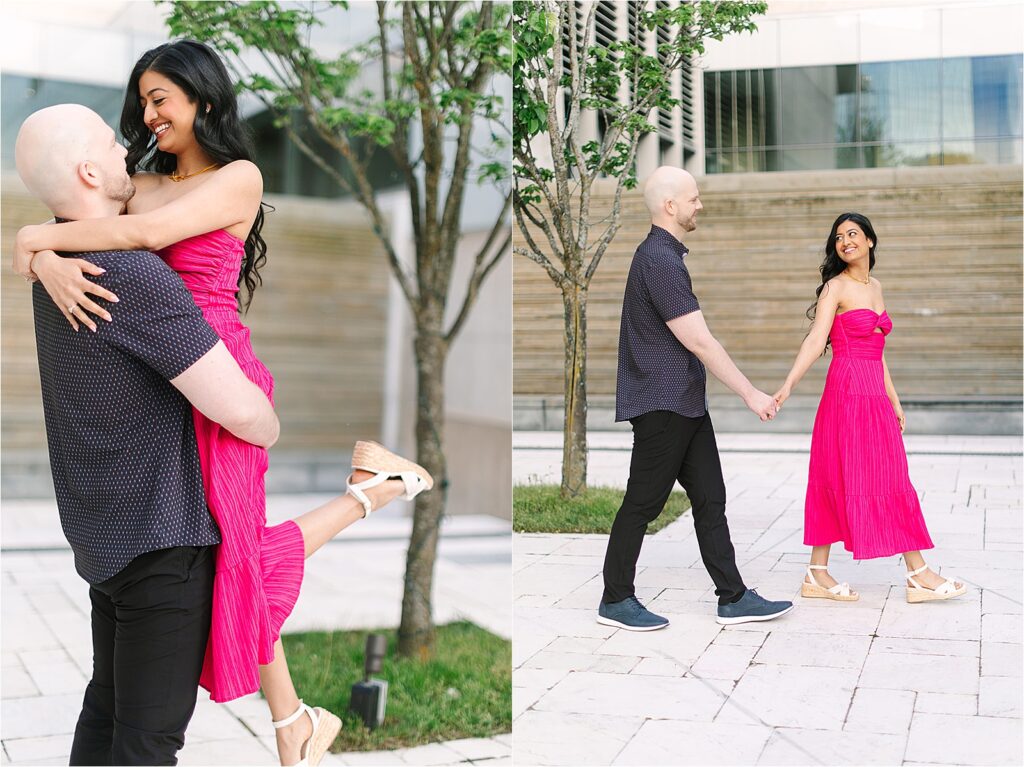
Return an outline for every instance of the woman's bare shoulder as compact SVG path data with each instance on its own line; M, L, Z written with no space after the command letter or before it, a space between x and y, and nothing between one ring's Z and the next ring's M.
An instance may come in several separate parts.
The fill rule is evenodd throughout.
M822 293L827 292L836 295L841 295L846 284L846 281L842 279L842 275L841 274L832 278L826 282Z
M231 161L221 169L220 173L230 172L232 178L236 179L242 183L262 186L262 175L257 165L251 161L242 159Z
M246 173L253 173L260 174L259 168L254 162L244 159L238 159L227 163L224 167L233 169L237 172Z
M240 159L229 162L218 169L214 173L197 176L196 186L212 184L211 189L219 189L226 193L239 193L261 195L263 186L262 175L255 163L248 160Z

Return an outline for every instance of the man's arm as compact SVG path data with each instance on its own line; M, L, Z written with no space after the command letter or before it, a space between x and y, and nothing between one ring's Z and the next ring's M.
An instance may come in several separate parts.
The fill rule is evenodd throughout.
M221 340L204 355L178 376L170 380L171 384L181 392L197 410L241 439L264 448L269 448L277 441L280 431L279 421L266 395L246 377Z
M666 324L678 341L697 356L710 372L734 392L741 397L745 404L763 421L769 420L776 412L775 402L770 396L756 389L741 372L721 345L710 332L701 311L697 310L669 320Z
M109 271L97 279L118 292L120 302L108 306L114 322L100 324L97 331L101 339L146 364L181 392L195 408L242 440L268 449L279 436L279 422L266 395L246 377L222 341L206 321L180 277L152 252L135 251L112 256L97 254Z

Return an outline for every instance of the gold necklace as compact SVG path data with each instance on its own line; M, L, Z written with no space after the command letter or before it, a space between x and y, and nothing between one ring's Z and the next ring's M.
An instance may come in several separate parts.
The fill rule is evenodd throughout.
M870 277L864 280L861 280L855 277L848 273L845 269L842 274L853 280L865 285L870 285Z
M182 175L175 173L171 173L169 176L170 180L174 182L180 182L187 179L209 171L219 166L217 162L201 170L188 174Z

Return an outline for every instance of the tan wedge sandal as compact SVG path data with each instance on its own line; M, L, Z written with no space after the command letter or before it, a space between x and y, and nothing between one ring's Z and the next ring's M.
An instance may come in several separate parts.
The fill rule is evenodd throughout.
M369 472L375 475L363 482L353 483L351 474L347 481L347 493L353 496L363 505L366 517L372 512L372 504L364 491L381 484L389 479L402 479L406 492L400 497L406 500L411 500L421 492L432 489L434 483L430 473L417 464L393 453L376 442L368 441L358 441L353 449L352 468Z
M943 583L934 589L930 589L919 584L913 577L928 569L928 565L923 566L907 573L907 579L912 585L907 587L907 603L914 603L950 599L966 593L966 585L962 584L958 589L954 580L944 579Z
M807 576L811 582L803 581L801 588L801 596L808 598L821 598L839 601L859 601L859 594L851 589L848 583L838 583L830 588L826 588L817 583L812 570L827 570L827 565L809 565L807 569Z
M272 722L274 728L279 729L289 726L304 714L308 714L313 724L313 731L309 739L304 743L300 752L301 760L291 767L316 767L320 762L341 729L341 720L335 715L325 709L319 707L313 708L305 704L300 699L298 709L286 719Z

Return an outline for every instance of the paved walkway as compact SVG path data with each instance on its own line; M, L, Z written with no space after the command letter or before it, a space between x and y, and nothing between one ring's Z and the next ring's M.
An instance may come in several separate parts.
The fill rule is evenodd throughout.
M72 556L60 530L55 504L43 501L4 501L2 519L2 697L2 765L67 765L72 735L91 665L87 585L74 571ZM345 532L308 560L303 591L285 630L364 629L398 625L406 549L411 522L397 503ZM445 520L436 568L434 592L435 618L439 624L465 618L505 638L511 637L511 542L509 522L481 515L451 517ZM227 704L215 704L202 692L179 759L182 765L277 765L276 750L267 704L256 694ZM394 765L511 764L511 738L504 735L493 738L463 740L394 751L328 755L322 764L355 765ZM327 496L272 496L267 503L271 522L285 519L321 504Z
M570 535L516 535L514 542L515 630L513 649L513 723L516 765L887 764L1021 765L1022 755L1022 586L1021 441L1016 438L907 437L910 470L937 548L926 555L932 566L971 585L967 596L948 602L908 605L904 598L899 557L856 562L843 550L832 554L832 573L861 591L861 601L845 604L799 598L799 585L809 552L802 544L802 505L807 472L809 437L725 434L718 435L729 498L728 517L744 581L770 598L792 598L798 608L776 621L722 627L713 621L716 596L701 562L689 514L646 541L637 570L637 596L673 622L662 632L634 633L596 624L606 536ZM515 433L514 442L515 482L559 481L561 442L558 433ZM625 486L631 435L606 433L591 435L590 483Z

